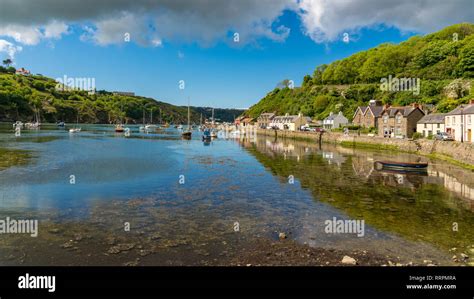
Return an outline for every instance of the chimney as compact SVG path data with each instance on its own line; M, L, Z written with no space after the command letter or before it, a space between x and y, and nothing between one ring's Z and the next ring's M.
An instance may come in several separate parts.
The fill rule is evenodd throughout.
M420 105L417 103L413 103L411 104L413 108L420 108L421 109Z
M385 104L383 107L384 110L388 109L389 107L390 109L390 104Z
M342 115L342 111L339 111L338 115L339 114L341 117Z
M470 102L471 106L472 105L474 104L474 99L471 99Z
M289 115L289 113L285 113L285 117L288 117Z
M333 114L332 110L329 115L330 116L334 115Z

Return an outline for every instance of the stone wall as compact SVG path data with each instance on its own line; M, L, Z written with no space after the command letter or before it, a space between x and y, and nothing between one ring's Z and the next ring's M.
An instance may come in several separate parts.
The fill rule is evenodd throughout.
M311 132L300 132L266 130L258 130L256 133L279 138L301 139L312 140L316 142L321 142L338 144L343 143L347 145L353 142L355 146L366 145L372 145L375 147L390 149L397 149L402 151L418 153L418 154L427 155L435 154L447 156L459 162L466 164L474 165L474 143L466 143L421 139L415 140L377 137L379 136L370 137L366 135L362 135L352 134L348 136L344 136L344 134L336 132L326 132L322 134Z

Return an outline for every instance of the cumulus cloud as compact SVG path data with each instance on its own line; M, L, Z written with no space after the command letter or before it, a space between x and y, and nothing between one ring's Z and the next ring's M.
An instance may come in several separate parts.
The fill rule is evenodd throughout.
M69 25L78 24L83 30L81 39L95 42L100 45L119 44L125 42L124 33L130 33L130 41L147 46L161 46L164 42L171 41L197 42L204 46L220 40L227 40L235 32L239 33L240 43L245 44L263 38L279 42L285 41L290 33L290 29L277 22L285 10L291 10L301 18L301 30L317 43L337 40L342 33L356 31L362 28L381 24L398 27L402 30L421 32L430 32L451 24L474 20L471 0L407 0L391 1L369 0L208 0L116 0L112 1L100 0L70 0L66 1L48 0L37 1L25 0L0 0L0 36L9 36L21 44L34 45L44 39L56 39L69 32Z
M417 0L395 1L363 0L354 1L340 0L300 0L298 5L304 33L311 37L316 43L333 41L339 38L341 34L347 31L353 32L365 27L383 24L396 27L404 31L413 31L422 33L435 31L452 24L463 22L474 22L474 11L472 7L472 0L456 0L452 1L438 0Z
M12 43L5 40L0 39L0 53L6 53L9 57L13 59L16 53L22 50L22 48L21 46L17 46Z

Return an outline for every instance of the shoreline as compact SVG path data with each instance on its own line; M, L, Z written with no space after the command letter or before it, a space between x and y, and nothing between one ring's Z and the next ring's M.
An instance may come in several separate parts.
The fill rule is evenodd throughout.
M290 139L315 142L317 145L319 142L339 145L343 147L363 149L380 150L397 152L414 154L434 159L438 159L474 172L474 144L465 143L461 143L454 141L441 141L421 139L415 140L377 137L377 136L372 137L361 135L351 135L345 136L341 133L336 132L314 133L310 132L269 130L261 129L257 129L257 135L263 135L277 138Z

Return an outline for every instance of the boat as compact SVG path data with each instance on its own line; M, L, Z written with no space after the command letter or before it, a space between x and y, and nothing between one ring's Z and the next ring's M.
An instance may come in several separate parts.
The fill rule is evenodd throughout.
M65 126L65 122L61 121L62 122L58 122L57 126L61 128L64 128Z
M210 130L209 129L205 129L202 136L202 140L205 141L210 141L212 139Z
M120 133L124 132L124 126L123 128L122 124L117 124L115 127L115 132Z
M190 123L190 112L189 99L188 102L188 117L187 130L183 132L181 134L183 138L187 139L191 139L192 135L192 133Z
M69 128L69 133L77 133L81 131L81 128L71 128L70 130Z
M175 127L179 130L182 130L183 128L183 126L181 125L179 125Z
M76 126L73 128L69 129L69 133L78 133L82 130L80 129L82 128L78 127L79 117L79 111L77 115Z
M24 125L21 121L17 121L13 124L13 128L15 129L18 128L22 129Z
M376 169L388 169L406 171L426 171L428 166L428 163L424 162L408 162L388 161L375 161L374 164Z
M211 138L217 138L217 132L215 130L211 130L210 134Z

